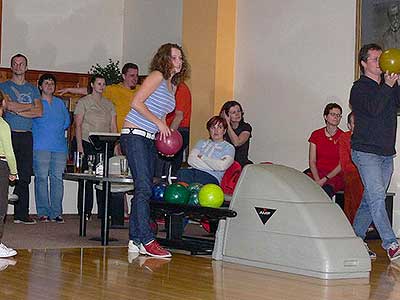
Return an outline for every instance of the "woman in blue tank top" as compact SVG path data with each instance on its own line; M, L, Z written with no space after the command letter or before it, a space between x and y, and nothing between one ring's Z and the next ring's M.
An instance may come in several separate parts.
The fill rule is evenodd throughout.
M170 257L171 253L160 246L156 240L150 226L150 213L149 202L151 197L156 151L154 141L155 135L158 131L162 140L171 134L171 129L166 125L165 116L175 108L175 89L178 83L184 80L189 67L182 49L179 45L169 43L161 46L153 58L150 67L150 73L147 77L134 97L131 104L131 109L126 117L124 125L121 131L121 146L128 160L129 165L135 184L134 196L131 202L128 251L132 253L145 254L155 257Z

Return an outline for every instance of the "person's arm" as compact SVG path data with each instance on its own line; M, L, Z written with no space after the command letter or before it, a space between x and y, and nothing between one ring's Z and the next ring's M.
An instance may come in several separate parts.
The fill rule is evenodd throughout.
M213 169L202 160L201 157L200 150L194 148L190 153L188 159L188 164L193 167L199 169L204 170L208 170L212 171Z
M395 82L390 75L385 74L385 82L382 86L377 89L371 86L365 82L356 82L353 86L350 93L350 102L351 106L355 106L359 109L363 111L367 114L375 117L381 114L385 110L387 105L396 98L396 87L393 86Z
M184 112L179 110L175 110L175 115L173 120L170 126L171 129L177 130L179 127L184 117Z
M58 90L56 92L57 95L61 95L61 96L67 93L73 94L84 95L88 95L88 92L87 88L81 87L78 87L74 88L66 88Z
M112 117L111 122L111 132L113 133L117 133L117 122L115 113Z
M83 118L84 116L80 114L76 114L74 117L75 131L76 140L77 144L77 151L83 153L84 153L83 149L82 134L82 128Z
M11 133L8 127L8 130L4 130L1 134L2 136L1 141L3 149L4 149L5 155L10 172L11 177L12 176L16 176L18 172L17 171L17 166L15 156L13 150L11 138Z
M152 113L144 103L149 96L156 90L161 83L163 79L162 73L158 71L154 71L149 74L141 86L138 92L135 94L131 104L131 107L134 109L148 120L153 123L159 128L160 134L160 138L164 139L165 137L170 135L170 130L166 124Z
M236 147L238 147L244 144L249 140L250 136L251 135L249 131L242 131L238 136L234 131L232 127L231 127L229 123L228 124L227 132L233 145Z
M340 163L339 164L323 178L327 179L326 180L325 182L339 174L342 169Z
M310 142L309 145L309 167L311 171L313 177L316 182L322 186L319 182L321 181L320 179L316 165L316 144ZM321 179L326 181L325 182L328 180L325 178Z
M70 115L66 107L63 105L64 121L64 128L66 131L70 125Z
M7 110L15 113L18 115L28 118L32 118L41 117L43 112L43 107L40 99L34 99L32 104L27 104L15 102L11 101L6 103Z
M208 157L201 157L201 160L207 164L212 170L219 171L224 171L228 169L232 164L234 160L234 157L230 155L225 155L219 159L216 159Z

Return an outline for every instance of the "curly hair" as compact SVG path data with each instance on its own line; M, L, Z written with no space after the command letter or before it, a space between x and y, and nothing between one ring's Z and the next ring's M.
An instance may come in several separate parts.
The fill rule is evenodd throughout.
M150 72L154 71L158 71L162 73L164 79L168 79L171 75L171 71L173 66L171 60L171 49L175 48L181 51L182 59L182 64L181 71L173 76L171 81L175 85L177 85L188 77L190 68L185 55L183 51L182 47L177 44L168 43L163 45L159 48L154 56L150 65Z

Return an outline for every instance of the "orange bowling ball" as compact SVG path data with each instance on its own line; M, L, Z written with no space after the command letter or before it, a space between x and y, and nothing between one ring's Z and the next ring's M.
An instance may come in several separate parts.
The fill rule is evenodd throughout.
M379 64L382 71L384 72L388 71L391 75L391 73L400 74L400 49L395 48L391 48L386 50L381 54L381 55L379 59Z

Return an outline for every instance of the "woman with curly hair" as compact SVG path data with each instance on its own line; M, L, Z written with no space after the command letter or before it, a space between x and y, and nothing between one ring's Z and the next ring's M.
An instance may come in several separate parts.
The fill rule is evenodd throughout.
M189 67L182 49L179 45L169 43L161 46L153 58L150 67L150 72L138 91L133 98L130 111L126 117L121 133L121 146L126 155L135 185L134 196L131 203L131 211L129 225L129 237L128 252L145 254L155 257L170 257L171 253L160 246L156 240L150 226L150 214L149 203L152 192L152 183L154 172L156 152L154 140L156 132L160 132L160 138L164 139L171 134L171 129L166 125L165 116L175 108L175 91L178 83L183 81L188 72Z

